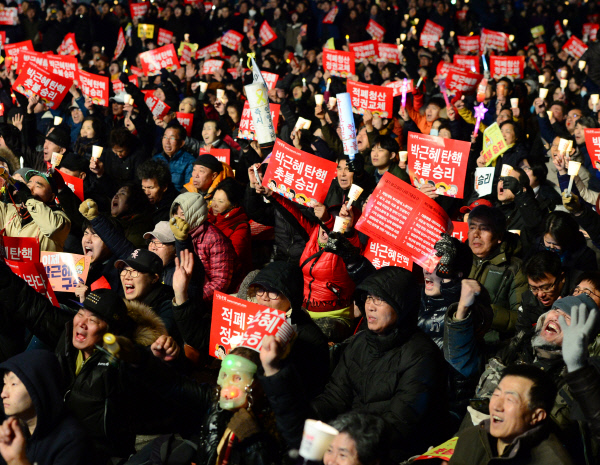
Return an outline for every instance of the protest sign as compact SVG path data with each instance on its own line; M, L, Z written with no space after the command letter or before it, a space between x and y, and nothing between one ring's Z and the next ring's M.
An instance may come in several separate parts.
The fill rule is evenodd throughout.
M206 147L200 147L199 153L200 155L206 153L211 154L221 162L230 165L230 155L231 149L220 149L212 148L212 146Z
M239 45L242 41L244 39L244 35L238 32L233 30L228 30L223 36L220 41L222 45L232 50L237 51Z
M259 31L259 36L261 40L261 46L265 46L277 39L277 36L266 20L261 24Z
M564 33L562 26L559 20L557 20L556 22L555 20L554 26L555 34L558 36L562 36Z
M475 55L454 55L453 60L453 64L460 67L473 72L478 73L480 72L479 56Z
M392 63L399 64L400 60L400 54L397 45L391 44L377 43L377 53L379 60Z
M497 158L509 148L501 132L499 125L495 122L484 131L484 137L482 155L487 167Z
M51 252L41 252L41 261L44 267L50 284L54 292L74 292L74 288L80 283L85 283L90 267L91 257L87 256L67 253Z
M393 97L399 96L402 95L402 88L404 84L404 80L395 80L383 86L385 87L389 87L393 89ZM413 93L414 89L414 84L413 80L407 80L407 85L406 92L409 93Z
M47 55L45 58L43 67L47 67L52 73L74 81L77 78L78 64L76 56L62 55ZM47 59L47 65L45 64Z
M315 202L323 203L326 197L330 186L337 173L337 164L311 154L302 151L277 139L274 146L263 181L264 186L281 195L301 205L314 206Z
M38 262L23 262L6 260L6 264L10 267L13 272L27 282L29 286L35 289L39 293L45 296L52 304L54 306L58 307L59 305L55 295L49 283L43 264Z
M594 164L600 161L600 129L585 129L585 142L587 150L591 160Z
M246 101L243 108L242 115L240 122L238 137L248 140L256 140L254 124L251 116L251 112L248 101ZM275 131L277 131L280 109L280 105L270 103L269 105L272 119Z
M456 36L459 44L459 48L462 53L479 52L480 36Z
M366 258L371 262L376 269L386 266L394 266L406 269L412 272L413 262L412 258L397 251L391 246L369 239L365 248L363 255Z
M192 52L191 48L187 45L186 44L183 48L181 55L180 62L180 64L183 68L186 64L191 63L192 56Z
M2 46L3 47L6 42L6 31L0 31L0 46Z
M436 43L438 43L439 39L439 37L433 34L427 33L422 33L419 38L419 44L421 47L430 48L435 48Z
M333 24L333 23L338 12L338 7L333 7L335 8L330 9L328 13L325 16L322 21L322 23L327 24Z
M16 261L27 261L40 262L40 248L38 239L34 237L18 237L0 236L0 244L2 247L0 251L5 259Z
M443 33L444 28L440 25L428 19L427 19L424 26L422 31L423 33L436 35L439 38L441 38Z
M590 23L586 23L583 25L583 29L582 31L583 35L588 37L590 41L595 41L597 37L597 33L600 26L599 24Z
M18 61L18 57L19 53L23 50L27 50L33 52L34 50L31 39L26 41L9 44L4 44L3 48L8 62L8 58L12 58L11 69L15 70L18 69L19 64Z
M469 228L468 223L459 221L452 221L453 227L452 233L452 237L458 238L461 242L466 242L468 239L468 232Z
M264 80L268 90L271 90L275 88L277 81L279 77L277 74L268 72L266 71L261 71L261 74Z
M145 95L145 102L155 118L162 119L165 115L169 113L171 107L153 95Z
M13 85L13 89L26 96L30 97L35 94L39 95L41 99L48 109L58 108L63 99L68 92L72 84L72 80L64 78L36 65L36 64L29 62L25 68L23 73L19 74Z
M251 320L243 334L238 346L249 348L259 352L262 346L262 342L265 336L275 336L280 343L284 348L295 338L296 334L292 326L287 320L286 313L280 310L268 308L264 308L252 316Z
M196 53L196 59L205 59L214 57L218 57L222 56L222 50L221 43L216 42L208 46L198 50Z
M493 179L495 167L477 167L475 171L474 182L475 182L474 187L480 198L492 193L493 183Z
M355 57L354 53L327 49L323 49L323 67L325 71L329 71L333 76L346 77L355 73Z
M157 42L159 46L160 46L172 43L173 36L173 32L162 28L159 28Z
M187 135L190 136L191 134L193 124L194 114L192 113L176 112L176 117L178 121L186 130Z
M3 8L0 12L0 25L13 26L17 24L18 13L17 8Z
M420 35L419 45L423 47L435 47L435 44L439 41L442 36L444 28L433 22L429 20L427 20L422 31Z
M424 454L414 459L417 460L432 459L439 459L449 461L453 454L457 443L458 437L454 437L439 446L430 449Z
M572 35L562 48L562 49L566 51L574 57L578 59L583 55L588 48L583 41L576 37L577 36Z
M386 31L386 29L382 26L372 19L370 19L367 25L366 32L370 34L376 41L380 42L382 41Z
M179 68L179 61L173 44L169 44L155 49L144 52L138 55L141 63L144 75L151 76L159 74L161 69L165 68L170 71L172 71Z
M109 97L108 76L102 76L94 74L82 70L78 70L78 82L83 94L87 97L91 99L93 104L108 107Z
M72 55L74 56L79 54L79 49L76 42L74 33L68 33L64 38L58 50L58 54L63 55Z
M465 21L468 11L469 10L463 9L456 11L456 19L459 21Z
M535 40L535 38L543 36L545 32L545 29L543 25L539 25L530 29L532 36Z
M386 118L392 115L393 111L393 89L389 87L377 86L349 80L347 82L347 90L351 97L352 106L362 114L367 110L378 114L382 117Z
M22 73L25 67L28 63L33 63L43 68L48 68L48 55L38 52L27 50L20 50L17 56L17 61L18 65L17 70L17 74Z
M230 339L234 336L241 337L246 329L250 318L266 307L219 292L215 290L213 301L213 305L211 321L209 345L209 355L218 358L223 359L230 349Z
M83 179L70 175L65 173L59 169L61 176L64 181L66 186L83 202L84 198L84 194Z
M120 28L118 33L117 42L115 49L113 60L113 62L117 60L124 50L126 45L126 41L125 36L123 32L123 28Z
M490 74L495 79L499 79L502 77L508 77L522 79L524 71L524 56L490 56Z
M138 19L144 16L147 12L150 4L147 2L144 2L140 3L131 3L130 6L131 18L134 19Z
M366 41L354 43L350 43L349 46L350 52L354 53L354 57L355 61L360 61L366 58L366 59L377 56L377 40L370 40Z
M547 53L547 48L545 43L541 43L543 44L536 44L536 46L538 50L538 55L544 57Z
M436 73L439 78L446 78L450 72L451 71L453 70L458 71L465 71L463 68L454 64L443 61L440 61L437 66L436 69Z
M446 78L445 83L446 87L451 90L457 92L461 92L467 94L475 92L479 83L483 79L483 75L460 69L451 69Z
M424 266L426 260L430 255L436 242L440 239L440 233L451 230L451 222L444 210L433 200L413 187L388 172L386 172L371 195L361 217L358 221L355 228L368 236L373 240L390 245L398 251L412 258L419 265Z
M123 83L117 78L113 77L111 77L111 85L114 93L117 94L124 92L125 92L125 88Z
M215 59L211 59L204 62L202 68L201 74L206 75L213 74L215 70L222 69L224 64L224 61Z
M408 134L409 174L414 186L418 188L428 184L435 186L437 194L452 197L463 198L466 172L470 148L469 142L443 138L442 137L409 132Z
M507 51L509 47L508 35L502 32L494 31L483 28L481 32L480 46L480 50L482 53L486 51L491 49L499 51Z
M155 26L152 24L143 24L139 23L138 26L137 32L137 36L142 39L153 39L154 37Z

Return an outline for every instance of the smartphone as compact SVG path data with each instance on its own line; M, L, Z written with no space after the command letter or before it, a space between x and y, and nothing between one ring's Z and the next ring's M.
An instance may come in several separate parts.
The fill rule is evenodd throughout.
M256 166L253 167L253 168L256 179L259 184L262 185L262 180L259 174L258 170Z

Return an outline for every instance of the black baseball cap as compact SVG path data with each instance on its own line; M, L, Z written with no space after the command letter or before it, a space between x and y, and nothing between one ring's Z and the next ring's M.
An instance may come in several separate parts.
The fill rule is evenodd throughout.
M117 331L123 328L129 320L127 306L121 297L115 292L109 289L97 289L87 295L83 303L84 308L91 311L108 324L111 331Z
M161 275L163 271L163 264L161 258L156 254L145 249L135 249L127 259L123 260L117 260L115 263L115 268L121 269L127 266L139 271L146 273L152 273Z

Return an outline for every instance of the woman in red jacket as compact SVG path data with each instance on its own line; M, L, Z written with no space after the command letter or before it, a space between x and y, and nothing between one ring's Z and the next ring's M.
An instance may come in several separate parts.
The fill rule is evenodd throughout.
M211 207L208 216L208 220L213 224L220 229L222 233L230 239L232 243L238 258L238 264L234 274L235 283L232 283L231 289L237 289L244 278L252 269L251 233L250 229L249 220L241 204L243 197L243 189L238 182L231 178L226 178L216 186L211 203Z

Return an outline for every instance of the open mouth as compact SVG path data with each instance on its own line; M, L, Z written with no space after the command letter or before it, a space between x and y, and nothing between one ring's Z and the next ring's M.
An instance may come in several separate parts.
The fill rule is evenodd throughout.
M552 334L558 334L562 331L558 323L554 321L549 321L551 322L548 322L544 330L546 332Z
M425 278L425 289L428 290L432 290L434 286L434 284L433 280L429 278Z
M84 254L88 256L92 256L93 254L93 249L91 247L87 246L85 247L84 248Z
M75 337L75 341L79 342L83 342L86 340L87 336L87 334L77 331L76 330Z
M503 419L496 415L492 415L491 417L492 423L496 424L501 423L504 421Z
M125 284L124 287L126 296L132 294L135 290L135 286L131 284Z

